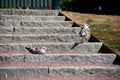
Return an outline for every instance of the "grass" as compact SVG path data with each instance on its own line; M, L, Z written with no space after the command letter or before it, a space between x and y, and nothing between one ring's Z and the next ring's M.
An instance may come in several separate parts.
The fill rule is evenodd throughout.
M103 41L104 41L105 44L116 51L118 50L119 53L120 49L120 43L118 38L118 40L114 38L114 35L116 35L117 32L113 32L110 26L106 24L94 24L90 25L91 30L93 34L96 34L97 38L98 38ZM112 35L113 37L111 37ZM119 35L118 34L118 36L119 36Z
M90 25L90 27L93 33L94 31L96 34L96 31L99 35L103 35L111 33L111 30L109 25L103 24L94 24Z
M87 23L95 22L92 20L92 19L88 18Z
M62 13L74 21L81 26L82 25L85 23L88 23L90 25L91 33L95 36L103 43L113 50L114 51L120 55L120 16L104 15L88 14L86 14L75 12L62 11Z

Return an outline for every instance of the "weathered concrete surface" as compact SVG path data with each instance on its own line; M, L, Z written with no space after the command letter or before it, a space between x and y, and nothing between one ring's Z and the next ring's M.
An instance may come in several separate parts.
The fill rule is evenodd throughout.
M73 23L72 21L15 21L17 20L6 21L0 20L0 26L5 27L21 27L19 26L23 27L21 26L25 27L23 26L28 27L54 27L52 26L60 27L64 27L64 26L68 27L72 27Z
M26 51L25 47L35 48L39 48L45 46L50 50L48 51L71 51L86 52L97 52L101 49L102 45L102 43L100 42L88 43L84 43L80 44L82 43L76 45L73 43L46 43L48 42L44 43L29 43L25 42L27 43L10 43L6 44L4 43L2 44L1 42L0 47L0 51L4 51L8 50L13 51Z
M48 34L44 35L38 34L34 34L30 33L32 34L23 34L25 35L21 34L16 34L12 35L15 41L31 41L35 40L36 41L40 41L53 42L82 42L83 41L79 34L60 34L62 35L56 34ZM1 41L7 40L8 39L6 38L10 36L2 36L3 37L2 40L0 40Z
M88 66L83 66L85 67L52 67L48 68L50 69L50 74L61 75L87 75L85 76L89 75L93 75L93 76L97 75L112 76L120 76L120 73L116 72L120 70L120 67L106 67L102 66L104 67L100 67L90 66L92 67Z
M90 75L95 76L100 76L98 75L107 76L120 76L120 73L116 72L120 70L120 67L108 67L102 66L104 67L95 66L97 67L93 66L89 66L77 67L71 67L73 66L69 67L67 66L63 66L61 67L30 67L26 68L20 67L0 67L0 77L4 77L15 76L27 76L42 75L49 75L47 74L56 75L79 75L92 76Z
M116 57L116 55L114 54L97 54L99 53L93 54L59 54L55 53L57 54L47 54L43 55L35 54L37 55L31 54L24 54L26 55L22 54L0 54L0 62L66 62L81 63L85 63L83 64L88 63L93 63L93 64L97 63L108 64L112 64L114 61Z
M26 57L22 54L0 54L0 61L3 62L24 62L24 57Z
M32 62L40 62L38 61L42 62L40 61L47 62L71 62L86 63L97 63L112 64L113 63L116 57L116 55L114 54L108 54L110 55L104 54L83 54L85 55L81 54L76 54L78 55L74 54L49 54L47 55L39 55L41 56L35 55L36 56L32 55L25 55L25 61L27 62L31 61ZM108 58L109 56L109 60Z
M0 9L0 15L33 15L46 16L58 16L59 12L59 10L31 10L19 9L20 10L16 9Z
M18 67L0 67L0 77L13 76L24 76L37 75L44 75L48 74L48 67L32 67L28 68Z
M5 27L15 27L13 26L17 27L21 25L20 21L13 20L9 21L6 21L0 20L0 26Z
M21 32L26 33L26 32L30 33L34 33L45 34L61 34L59 35L64 34L79 34L79 33L81 29L80 27L60 27L54 26L52 27L15 27L15 32Z
M47 22L40 21L42 22L38 21L21 21L21 26L25 26L38 27L55 27L53 26L60 27L72 27L73 23L72 21L53 21L55 22L51 21L45 21Z
M14 15L10 16L1 16L1 19L4 20L15 20L28 21L64 21L65 19L65 17L63 16L15 16L17 15L13 16Z
M12 34L0 34L0 42L11 41L12 41L13 37L12 39Z
M17 35L17 33L21 34L25 34L24 33L26 34L28 33L31 34L29 33L34 34L34 33L41 34L79 34L79 33L81 29L80 27L54 27L56 26L50 27L2 27L1 25L0 30L0 34L8 34L14 32L15 34L15 31Z
M0 30L0 34L8 34L12 32L13 32L13 27L2 27L1 25Z
M0 20L6 20L4 21L13 20L26 21L64 21L65 19L65 17L63 16L35 16L31 15L29 16L25 15L27 16L17 15L1 15L0 18Z
M104 75L99 76L101 75L96 76L92 76L88 75L90 76L80 75L63 75L65 76L59 75L36 75L38 76L34 75L36 76L24 76L18 77L20 76L16 77L6 77L8 78L2 77L0 79L3 80L22 80L20 79L25 80L119 80L120 79L120 75L119 77L117 76L118 77L114 76L110 76L112 77L108 76L102 76Z

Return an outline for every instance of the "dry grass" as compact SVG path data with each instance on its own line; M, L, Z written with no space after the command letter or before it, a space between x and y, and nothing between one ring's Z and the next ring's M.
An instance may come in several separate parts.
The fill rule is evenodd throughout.
M89 23L89 25L91 25L95 24L93 25L97 24L95 25L99 24L106 25L110 26L105 33L101 31L102 32L98 32L95 28L91 28L92 34L96 36L98 39L109 47L120 55L120 16L104 15L88 14L79 13L75 12L61 11L61 13L62 13L74 21L81 26L82 24L90 22Z

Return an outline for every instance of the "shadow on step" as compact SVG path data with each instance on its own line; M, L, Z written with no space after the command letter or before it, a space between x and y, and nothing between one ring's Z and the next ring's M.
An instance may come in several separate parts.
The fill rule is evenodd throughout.
M88 42L100 42L98 39L91 34L91 36Z

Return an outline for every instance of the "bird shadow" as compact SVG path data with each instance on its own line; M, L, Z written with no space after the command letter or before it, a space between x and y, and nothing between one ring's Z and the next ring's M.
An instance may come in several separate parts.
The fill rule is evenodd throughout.
M75 42L72 47L71 50L73 49L80 44L83 44L83 42Z
M26 49L32 54L38 54L35 52L36 51L28 47L25 47L25 49Z

